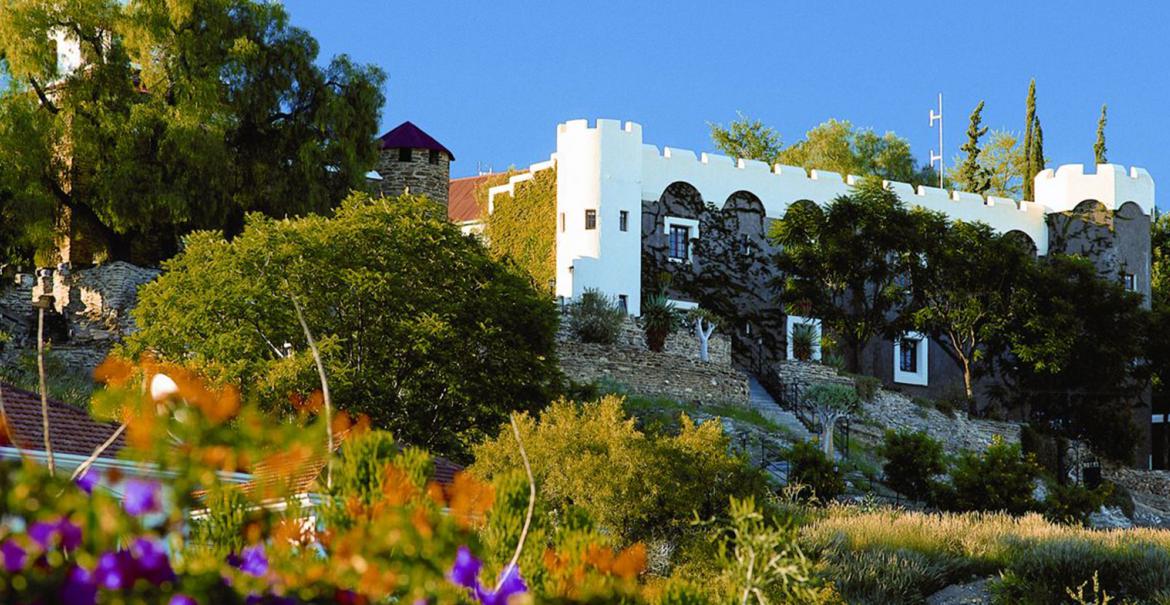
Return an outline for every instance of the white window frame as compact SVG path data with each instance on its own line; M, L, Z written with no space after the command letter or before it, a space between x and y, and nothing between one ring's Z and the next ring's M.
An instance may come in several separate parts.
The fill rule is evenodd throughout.
M928 386L929 366L929 353L930 343L924 334L917 332L908 332L893 341L893 379L895 383L922 386ZM903 340L918 340L917 351L917 372L911 372L901 371L901 344Z
M816 318L810 318L792 315L788 315L786 319L786 355L788 360L795 360L793 349L793 334L794 328L798 325L813 325L815 338L811 358L812 361L818 361L822 360L821 349L822 329L821 320Z
M668 239L668 246L667 257L670 262L683 263L691 263L693 260L693 242L700 237L699 222L697 219L690 219L678 217L667 216L664 221L664 233ZM669 239L672 226L685 227L689 229L689 237L687 243L687 255L686 259L673 258L669 254Z

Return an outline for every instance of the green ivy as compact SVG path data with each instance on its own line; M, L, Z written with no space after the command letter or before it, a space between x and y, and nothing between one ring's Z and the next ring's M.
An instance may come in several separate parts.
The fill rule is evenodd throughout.
M557 177L555 169L536 171L532 180L516 183L514 195L496 195L491 214L485 213L486 219L485 235L490 243L491 254L498 259L508 259L516 264L530 277L537 288L546 289L555 279L556 241L556 209Z

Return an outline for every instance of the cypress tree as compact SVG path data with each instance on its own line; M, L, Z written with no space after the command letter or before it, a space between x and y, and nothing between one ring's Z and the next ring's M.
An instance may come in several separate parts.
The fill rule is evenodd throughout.
M1094 146L1095 164L1108 164L1106 155L1107 149L1105 139L1105 129L1107 121L1107 105L1102 104L1101 112L1097 127L1097 137Z
M1037 116L1034 120L1032 151L1030 155L1031 159L1031 173L1028 177L1028 181L1032 182L1036 174L1045 169L1046 163L1043 148L1043 134L1040 120Z
M979 157L980 153L979 140L987 132L988 128L981 125L981 114L985 103L981 101L971 114L967 134L968 140L960 149L968 154L956 170L956 183L963 190L983 194L990 188L990 175L988 170L979 163Z
M1032 177L1035 173L1032 167L1033 131L1033 127L1035 120L1035 79L1033 78L1030 83L1026 102L1025 133L1023 142L1024 160L1024 172L1021 176L1023 181L1023 198L1027 200L1033 200L1033 186Z

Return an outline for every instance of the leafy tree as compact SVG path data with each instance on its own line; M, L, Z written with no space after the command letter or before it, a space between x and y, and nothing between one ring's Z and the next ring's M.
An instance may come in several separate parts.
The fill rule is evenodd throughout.
M1024 169L1024 152L1013 133L1005 131L991 131L987 145L980 150L979 163L988 174L989 186L985 193L987 195L1018 199L1022 194L1022 188Z
M1096 139L1094 147L1095 164L1107 164L1107 150L1105 138L1105 130L1107 119L1107 105L1103 104L1097 127Z
M778 162L783 147L780 136L773 128L766 126L759 120L752 120L740 113L737 120L733 120L726 128L722 124L708 123L711 137L716 147L731 157L762 161L772 165Z
M812 204L793 204L784 218L773 223L772 240L781 247L775 259L784 276L784 299L802 304L845 344L849 354L849 370L855 373L861 371L861 350L874 336L895 334L908 324L914 310L912 293L903 278L921 270L921 234L928 230L923 226L938 219L922 209L908 210L899 197L876 180L868 179L849 194L838 197L823 210Z
M803 486L812 493L798 494L804 497L812 496L824 502L830 501L846 491L843 473L836 467L831 456L827 454L813 442L797 441L783 455L790 464L788 476L789 484Z
M1097 452L1121 462L1129 459L1136 439L1132 422L1132 404L1146 387L1149 368L1143 361L1148 321L1141 294L1126 291L1118 281L1103 279L1090 259L1051 253L1044 261L1028 266L1014 299L1015 312L991 347L998 371L1006 384L992 392L1004 403L1028 413L1035 425L1067 437L1086 440Z
M979 144L979 139L987 133L988 128L981 125L981 113L985 104L981 100L970 116L970 122L967 132L968 140L961 148L967 155L954 171L953 181L958 189L984 195L991 187L991 178L988 170L979 160L982 154Z
M833 436L837 422L857 412L860 403L857 391L853 386L842 384L816 384L809 387L804 394L805 399L821 428L821 436L820 441L825 455L831 459L835 453L833 445Z
M292 26L280 3L233 0L161 2L90 0L62 3L33 0L0 1L0 80L9 84L0 97L0 189L8 199L0 205L26 235L20 244L51 250L54 219L68 222L75 242L116 258L153 261L175 250L179 236L193 229L240 230L245 212L259 211L278 217L331 210L353 189L361 186L378 153L374 140L382 103L383 72L340 56L319 67L317 42L306 32ZM80 45L84 66L69 73L58 72L54 33Z
M537 171L531 180L518 183L512 196L496 195L491 213L485 213L485 236L490 243L489 250L494 257L514 262L529 275L538 289L548 289L555 278L556 244L556 170Z
M1043 132L1040 119L1036 117L1034 122L1032 144L1031 150L1029 154L1029 158L1030 164L1027 179L1033 182L1033 189L1032 193L1034 197L1034 179L1036 175L1046 167L1046 160L1043 149Z
M887 430L880 448L880 455L887 459L883 466L886 483L897 492L913 500L925 501L930 497L933 484L933 478L947 470L944 462L942 444L922 431L915 432Z
M1011 237L997 233L986 224L961 222L947 223L941 237L923 238L928 242L925 266L915 286L922 301L921 307L914 315L914 323L922 331L928 333L938 341L962 369L966 398L974 405L974 380L987 369L986 346L1009 323L1026 264L1031 262L1030 253Z
M950 505L954 510L975 511L999 511L1020 515L1037 509L1038 505L1033 496L1034 483L1042 471L1031 454L1022 454L1019 444L1008 444L997 435L992 444L981 454L966 452L961 456L951 474L953 487Z
M1036 94L1035 79L1033 78L1030 82L1026 100L1025 131L1023 142L1024 164L1023 177L1023 197L1027 200L1034 200L1033 181L1034 176L1038 170L1034 170L1034 130L1036 122Z
M308 397L319 385L310 354L291 299L296 297L320 346L336 406L353 414L368 414L376 426L388 428L406 442L449 456L465 457L468 446L496 427L511 410L534 410L547 403L559 380L553 346L557 320L552 301L532 288L527 278L491 259L481 243L448 222L441 206L423 198L372 199L356 193L330 218L315 216L280 221L250 214L244 233L229 242L209 231L189 235L184 252L167 262L162 278L142 288L135 316L140 330L127 339L123 352L134 357L152 355L190 365L214 380L232 383L277 411L287 410L291 396Z

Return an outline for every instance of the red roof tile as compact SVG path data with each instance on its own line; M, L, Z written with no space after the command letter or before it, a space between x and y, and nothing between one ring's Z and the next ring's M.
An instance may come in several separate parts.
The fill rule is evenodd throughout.
M482 219L480 207L475 195L477 190L493 175L488 174L478 176L458 178L450 180L449 184L448 205L448 217L450 221L458 223Z
M424 149L442 151L448 155L451 161L455 160L454 155L443 145L409 121L407 121L380 137L381 149Z
M53 452L88 456L105 442L116 429L117 425L95 421L85 410L50 398L48 402L49 430ZM2 390L6 421L16 445L23 449L40 451L44 449L42 426L41 401L39 395L2 384ZM103 457L114 457L124 445L124 436L120 437L103 453ZM9 435L0 433L0 442L6 442Z

